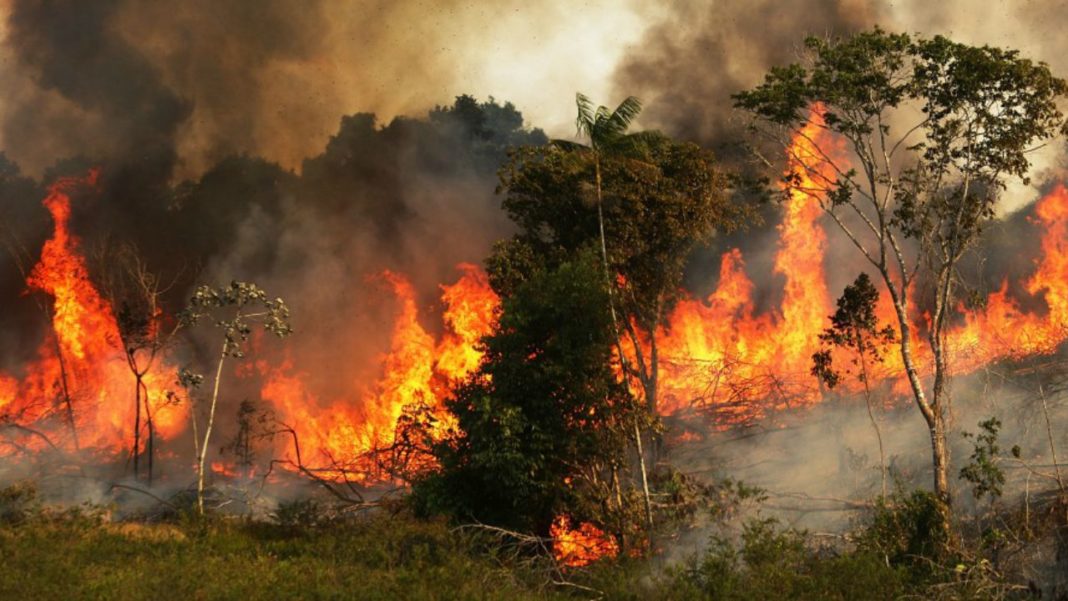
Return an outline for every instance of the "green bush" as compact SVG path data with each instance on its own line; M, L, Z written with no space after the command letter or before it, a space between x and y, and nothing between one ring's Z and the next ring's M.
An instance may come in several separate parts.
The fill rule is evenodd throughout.
M944 509L936 496L929 491L914 491L908 494L898 492L887 499L879 499L868 525L858 535L858 546L879 556L889 565L908 569L914 579L921 580L933 577L936 566L948 562L949 533L945 529L941 514Z

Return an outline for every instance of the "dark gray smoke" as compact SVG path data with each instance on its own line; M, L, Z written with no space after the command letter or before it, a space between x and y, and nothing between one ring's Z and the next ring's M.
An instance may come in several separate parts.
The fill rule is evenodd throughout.
M26 127L41 127L41 120L34 118L34 106L27 104L7 116L3 123L4 140L32 140L43 134L55 144L66 144L79 151L90 151L96 156L119 161L123 169L136 170L142 178L169 178L176 158L175 135L178 127L190 114L191 104L163 84L158 73L146 59L118 35L113 22L120 3L115 0L87 3L28 0L14 3L8 22L8 46L14 50L15 57L43 93L55 92L82 110L91 112L95 118L92 127L50 128L45 131L26 131Z
M739 151L738 144L746 138L732 108L730 95L758 84L770 67L795 62L803 39L808 35L841 36L872 26L880 20L882 10L876 0L821 0L788 3L761 0L752 2L729 2L678 4L663 21L648 28L640 45L621 62L614 75L615 85L620 94L636 95L645 101L647 108L642 116L643 124L662 129L671 135L694 141L712 149L723 157L735 156Z

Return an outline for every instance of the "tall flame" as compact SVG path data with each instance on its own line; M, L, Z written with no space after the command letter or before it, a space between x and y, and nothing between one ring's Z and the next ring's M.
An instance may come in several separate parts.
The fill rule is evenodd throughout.
M842 144L821 127L818 107L810 123L796 135L789 153L789 173L797 175L789 184L774 271L785 279L781 308L768 314L754 315L752 296L754 286L745 273L743 256L737 248L726 253L721 260L719 286L703 302L693 299L681 301L669 319L670 328L658 333L657 339L664 362L661 374L661 408L666 414L696 406L713 409L725 424L760 417L767 409L818 403L823 396L814 377L809 375L811 355L819 349L819 336L832 309L823 265L827 248L826 234L818 222L822 210L815 192L836 178L827 159L839 163L845 154ZM958 308L959 322L946 333L954 373L968 373L993 362L1053 352L1068 336L1068 190L1059 184L1036 205L1035 225L1042 229L1041 255L1036 261L1036 269L1023 287L1029 294L1043 298L1048 310L1041 314L1024 312L1010 295L1008 278L977 311ZM876 372L900 392L906 391L901 355L889 351ZM876 310L883 324L896 325L896 318L885 292ZM931 365L930 349L917 339L913 347L918 366ZM846 390L860 386L857 382L846 381Z
M477 342L490 332L494 323L497 300L484 274L474 265L460 264L461 278L452 285L442 286L444 334L438 344L421 324L413 288L406 277L387 271L381 276L398 300L398 311L394 325L390 350L382 358L382 374L371 392L357 401L341 398L325 404L309 391L303 374L294 374L291 361L269 372L261 392L263 398L271 403L282 421L292 426L302 447L312 450L312 457L301 459L311 464L329 466L327 473L338 477L342 469L356 479L366 478L373 469L373 462L366 458L370 452L388 448L395 443L397 425L402 415L411 410L427 409L436 416L439 431L449 422L441 410L441 403L451 386L476 370L482 358Z
M21 381L0 373L0 420L17 423L41 433L56 445L110 453L121 452L131 442L134 419L134 378L126 362L117 323L110 307L93 285L77 238L68 230L71 211L70 192L80 187L96 185L98 174L94 169L85 178L61 178L51 186L43 203L53 218L54 230L51 238L44 243L40 258L27 278L28 289L44 293L50 300L47 309L51 317L52 332L39 346L36 360L27 365ZM164 439L172 437L183 428L185 408L168 403L165 388L174 369L162 367L146 375L145 380L155 433ZM31 437L18 445L33 449L45 444L40 437Z
M743 256L737 248L726 253L721 260L719 286L703 303L696 299L682 300L669 319L670 329L657 334L661 355L667 358L661 372L661 409L669 413L700 403L717 403L725 418L748 416L759 410L751 401L774 396L787 401L816 402L809 392L812 383L792 376L807 373L811 356L830 309L830 296L826 288L823 261L827 246L827 236L818 221L822 211L814 195L836 177L827 157L839 160L844 153L841 143L828 135L817 111L811 120L795 137L788 157L788 174L792 175L786 191L783 220L778 229L780 238L773 271L785 280L781 310L766 315L755 315L752 297L754 286L745 273Z
M726 252L720 260L718 286L706 299L683 299L669 318L670 327L655 333L662 360L660 379L660 410L666 414L697 406L714 409L725 424L757 418L770 409L819 403L822 394L808 368L832 306L825 265L828 243L817 195L836 176L829 161L842 162L846 149L821 126L818 110L810 124L798 133L789 152L786 197L773 271L782 283L781 304L774 310L758 314L753 298L755 286L746 273L744 257L738 248ZM441 336L435 336L422 323L414 289L405 276L387 271L379 277L397 300L389 350L381 355L378 378L369 388L353 382L349 394L330 399L319 396L295 357L274 366L260 364L261 396L298 437L305 463L327 469L371 471L367 454L397 444L398 426L413 410L430 412L440 432L449 425L441 406L452 385L476 371L482 358L478 340L492 331L499 303L483 272L474 265L461 264L459 280L442 288ZM125 360L114 314L92 283L78 240L69 229L72 189L97 185L95 172L85 178L57 180L44 201L56 227L27 279L28 288L45 295L53 331L38 347L36 357L17 374L0 374L0 424L15 423L42 433L59 446L74 447L68 420L73 416L78 446L103 453L120 454L132 441L133 379ZM1068 338L1068 190L1059 184L1036 205L1033 226L1041 230L1041 251L1032 274L1020 283L1006 279L980 309L958 308L955 325L947 335L954 370L965 373L997 360L1052 352ZM146 377L156 433L166 440L183 431L188 408L169 404L164 393L174 378L174 368L164 363ZM900 384L901 358L889 352L880 374ZM1045 311L1026 311L1009 292L1019 284ZM0 448L36 449L46 445L40 437L26 436ZM923 344L916 344L918 364L931 364ZM884 321L893 322L885 295L879 310ZM293 453L289 442L279 450Z

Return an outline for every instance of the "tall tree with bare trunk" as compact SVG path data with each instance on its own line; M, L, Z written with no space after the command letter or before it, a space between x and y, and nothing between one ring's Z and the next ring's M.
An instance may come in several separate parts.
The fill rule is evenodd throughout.
M736 106L753 116L752 129L797 155L796 139L805 138L821 160L815 167L810 157L792 156L803 172L787 175L788 183L814 182L805 189L867 262L888 291L897 319L897 339L911 392L930 432L934 491L941 503L946 526L950 521L949 449L947 445L947 417L950 407L950 359L946 336L963 288L958 269L962 257L973 248L995 213L996 202L1011 178L1027 181L1033 151L1065 131L1065 120L1056 103L1068 90L1065 81L1052 75L1047 65L1020 57L1017 51L960 44L941 36L928 39L874 30L843 39L807 39L802 62L772 69L761 85L735 95ZM850 156L843 160L814 137L813 131L829 132L844 143ZM921 340L930 352L931 366L921 365L916 343ZM918 307L930 313L928 322L918 326Z

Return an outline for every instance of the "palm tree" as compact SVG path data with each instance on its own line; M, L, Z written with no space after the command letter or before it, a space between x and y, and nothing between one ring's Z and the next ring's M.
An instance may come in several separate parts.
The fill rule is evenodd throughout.
M554 145L593 163L595 178L594 185L602 260L610 311L619 359L621 363L624 384L629 392L629 371L626 355L623 351L614 296L614 286L608 259L603 212L602 163L606 158L634 158L640 155L648 136L645 132L626 133L632 122L643 109L639 99L633 96L628 97L613 111L602 105L595 107L589 98L581 93L576 93L577 118L576 125L578 137L588 139L588 145L564 140L552 140ZM640 426L635 416L634 429L634 439L639 460L646 513L647 526L651 537L653 523L647 470Z
M581 93L576 93L577 116L576 125L578 136L587 139L589 143L585 144L562 140L553 140L553 144L565 150L573 152L592 162L595 174L595 188L599 230L603 264L611 299L612 290L605 235L603 212L602 179L602 163L605 158L622 156L631 157L639 154L643 141L648 137L644 132L630 134L626 133L632 122L642 110L642 105L639 99L633 96L627 97L613 112L603 105L594 108L590 99ZM617 319L613 303L612 316L614 324Z

